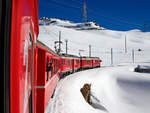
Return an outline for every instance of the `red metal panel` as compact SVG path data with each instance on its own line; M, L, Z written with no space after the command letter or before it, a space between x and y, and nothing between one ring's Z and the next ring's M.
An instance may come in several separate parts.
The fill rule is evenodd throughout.
M46 67L46 63L45 65L46 61L46 52L40 49L38 49L38 53L37 66L37 86L44 86L45 85L45 81L46 77L44 76L46 72L45 73Z
M49 51L42 47L38 46L38 55L37 62L38 60L37 66L38 64L37 69L37 85L36 87L38 92L37 95L37 105L36 103L37 107L36 112L39 113L44 113L47 107L48 103L49 102L52 95L60 78L60 68L58 64L60 63L60 57L56 55L52 53L54 52ZM52 70L53 75L52 76L48 75L50 76L47 76L46 64L50 62L50 57L53 60L52 65L53 72ZM41 104L42 102L42 106Z
M65 64L63 65L61 65L61 72L70 71L72 71L72 65L70 65L70 63L71 59L66 58L62 58L65 62ZM69 61L69 66L67 62L67 61Z
M33 29L35 29L35 25L38 25L38 17L35 18L37 19L30 18L33 17L33 14L38 13L38 4L34 5L34 8L35 12L31 6L38 0L31 1L29 0L13 0L12 3L12 17L11 36L11 67L10 65L11 73L11 79L10 77L11 84L10 91L11 89L10 99L11 107L10 105L11 111L11 113L25 113L29 112L29 96L31 93L31 70L30 65L32 64L30 59L31 55L31 54L28 53L31 52L29 48L30 43L29 38L29 33L30 31L33 36L33 46L34 52L36 51L34 43L35 41L34 39L37 37L38 33L38 26L36 26L36 30ZM35 102L35 90L33 90L33 105ZM35 85L36 81L36 74L33 78L33 85ZM35 55L33 52L33 62L35 59ZM33 106L33 112L35 112L35 106ZM34 70L33 68L33 72L34 74Z

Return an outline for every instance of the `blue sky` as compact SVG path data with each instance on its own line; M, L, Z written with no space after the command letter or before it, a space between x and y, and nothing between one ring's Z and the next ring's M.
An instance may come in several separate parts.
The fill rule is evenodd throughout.
M88 10L87 11L87 17L89 21L92 20L96 21L99 24L103 27L114 30L125 30L138 29L143 30L144 28L143 26L145 22L147 25L147 31L150 31L150 0L86 0ZM76 22L82 22L82 7L84 0L39 0L39 18L44 16L49 17L55 17L63 19L67 19Z

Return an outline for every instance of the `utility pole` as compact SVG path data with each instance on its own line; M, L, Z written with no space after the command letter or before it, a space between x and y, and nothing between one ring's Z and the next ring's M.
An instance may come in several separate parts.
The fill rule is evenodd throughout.
M91 57L91 45L89 45L89 57Z
M61 31L59 31L59 41L55 41L55 51L59 54L61 51L61 43L62 45L61 36ZM56 45L58 43L59 45L58 50L56 46Z
M87 20L87 8L86 1L84 1L83 8L83 22L85 22L86 24Z
M66 44L66 54L68 54L67 50L68 52L68 40L67 39L65 40Z
M127 45L126 38L126 34L125 36L125 53L127 53Z
M134 55L134 48L132 51L132 60L134 64L135 57L134 59L135 56Z
M111 65L113 65L113 48L111 48Z
M59 31L59 48L58 53L60 53L61 49L61 31Z

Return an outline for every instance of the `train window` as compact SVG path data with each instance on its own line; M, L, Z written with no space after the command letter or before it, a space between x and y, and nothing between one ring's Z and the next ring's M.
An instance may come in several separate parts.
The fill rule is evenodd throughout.
M53 58L53 76L55 73L55 60Z
M56 58L56 73L58 68L58 62Z
M58 60L56 60L57 64L56 67L57 71L56 72L58 71Z
M54 75L56 71L56 60L54 58Z
M50 57L50 65L49 74L49 78L51 78L52 74L52 67L53 63L52 65L52 59Z
M64 64L65 66L66 62L64 59Z
M46 69L47 76L45 77L47 77L46 80L47 82L48 80L49 76L48 78L49 74L49 59L47 55L47 58Z
M47 58L46 68L47 76L47 80L46 78L47 82L49 77L50 79L52 75L52 70L53 66L52 68L53 63L52 65L52 59L49 60L49 59L48 55Z
M56 73L56 58L55 60L55 75Z
M60 62L59 60L59 69L61 67Z
M56 63L56 58L55 61L55 75L56 73L57 68L56 70L57 65L56 67L57 64Z
M70 65L72 65L72 60L70 60Z
M57 71L57 59L56 62L56 64L55 67L56 65L55 69L56 67L55 74Z
M64 65L64 62L62 58L61 63L61 65Z
M61 64L63 65L63 60L61 60Z
M55 73L55 58L54 60L54 75Z
M69 64L69 60L67 60L67 67Z
M65 60L63 60L63 64L65 65Z

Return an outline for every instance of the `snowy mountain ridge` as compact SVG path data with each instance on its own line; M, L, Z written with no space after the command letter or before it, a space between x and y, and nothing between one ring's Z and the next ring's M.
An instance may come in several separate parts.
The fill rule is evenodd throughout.
M99 25L95 22L90 21L92 22L80 23L75 23L71 21L67 20L63 20L55 18L51 18L43 17L41 19L40 17L39 24L40 25L56 25L62 27L69 28L73 28L77 30L101 30L105 29L99 26L101 25Z

